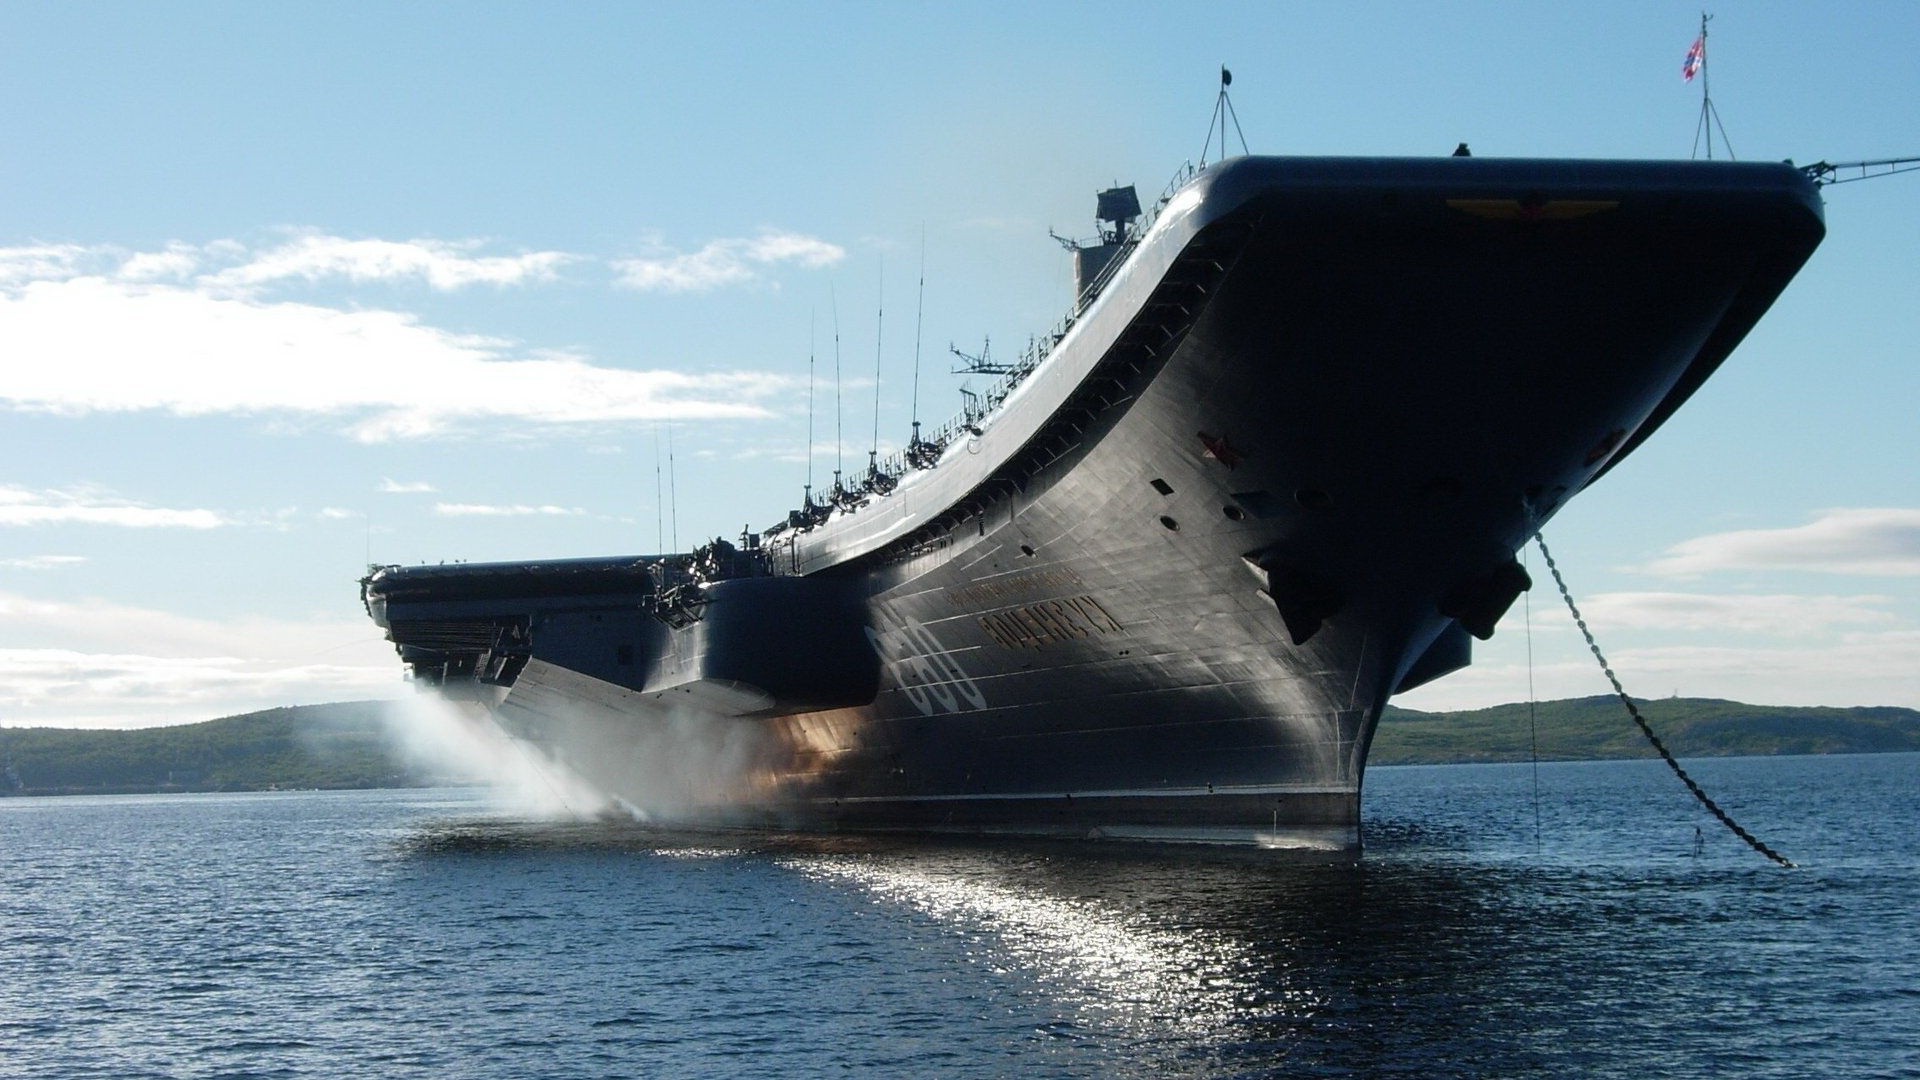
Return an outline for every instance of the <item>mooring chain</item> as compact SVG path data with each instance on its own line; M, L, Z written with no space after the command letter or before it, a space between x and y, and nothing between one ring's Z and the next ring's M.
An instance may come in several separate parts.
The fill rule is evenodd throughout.
M1566 583L1549 551L1542 535L1536 532L1534 539L1566 605L1585 639L1587 645L1631 717L1655 750L1701 804L1732 832L1759 853L1787 869L1796 865L1747 831L1705 793L1681 766L1654 732L1624 688L1602 652L1574 600Z

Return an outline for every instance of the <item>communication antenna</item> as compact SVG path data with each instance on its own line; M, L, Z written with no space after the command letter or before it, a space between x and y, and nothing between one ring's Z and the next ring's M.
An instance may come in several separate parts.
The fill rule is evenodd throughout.
M921 252L916 313L916 329L911 407L911 420L912 432L909 446L919 446L920 424L917 411L924 307L925 263L925 226L923 221L921 240Z
M1693 148L1693 156L1698 159L1703 136L1708 161L1713 159L1713 130L1718 128L1728 160L1735 160L1734 152L1710 95L1706 49L1710 14L1702 12L1699 36L1690 48L1683 65L1683 79L1689 83L1698 75L1702 86L1702 100Z
M673 440L671 420L669 418L666 422L668 477L668 493L673 551L678 552L679 548L677 536L677 487L675 479Z
M665 527L666 505L664 487L662 480L660 426L656 419L653 426L653 436L655 463L656 485L656 552L666 554L665 539Z
M803 489L803 502L807 508L811 508L811 489L813 485L814 450L815 344L817 313L817 310L810 312L807 403L806 482Z
M1228 155L1227 122L1231 119L1234 131L1240 138L1243 154L1250 153L1235 111L1232 107L1228 91L1232 78L1230 71L1223 65L1220 70L1220 84L1213 116L1209 124L1207 140L1199 160L1199 167L1205 169L1215 130L1219 132L1222 161Z
M876 347L875 385L872 438L870 449L869 476L877 475L877 453L881 399L882 345L884 322L884 255L880 261L880 279L877 291Z
M834 334L835 383L836 407L836 448L834 478L834 492L836 496L843 490L841 481L843 470L843 425L840 336L837 315L837 299L830 284L830 303Z

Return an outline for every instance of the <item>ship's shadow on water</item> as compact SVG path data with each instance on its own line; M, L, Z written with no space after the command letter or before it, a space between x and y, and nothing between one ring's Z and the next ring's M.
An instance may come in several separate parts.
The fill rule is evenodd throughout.
M957 957L956 979L977 981L1026 1025L1022 1041L1056 1044L1040 1051L1068 1074L1101 1059L1108 1074L1281 1075L1295 1072L1544 1075L1549 1065L1536 1051L1551 1018L1525 1019L1547 992L1566 998L1565 973L1539 950L1542 919L1564 918L1538 904L1542 884L1527 871L1411 856L1431 840L1418 830L1381 829L1366 857L1300 856L1205 847L1002 839L675 831L616 822L534 823L487 821L439 823L404 840L406 860L507 859L721 860L789 879L789 889L825 887L864 908L883 942L930 937Z

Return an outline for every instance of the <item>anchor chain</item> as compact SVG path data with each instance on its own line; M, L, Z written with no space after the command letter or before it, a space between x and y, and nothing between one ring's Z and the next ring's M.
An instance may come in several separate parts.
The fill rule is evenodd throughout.
M1794 868L1795 864L1744 829L1699 786L1682 767L1654 732L1624 688L1602 652L1574 600L1541 534L1536 532L1533 538L1541 551L1546 565L1553 577L1561 595L1596 660L1635 723L1659 755L1699 802L1727 828L1757 852L1785 868Z

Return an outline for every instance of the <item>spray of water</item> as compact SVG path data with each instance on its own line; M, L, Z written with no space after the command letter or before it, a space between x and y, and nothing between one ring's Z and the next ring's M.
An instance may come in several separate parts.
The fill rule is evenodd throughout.
M389 741L411 765L429 773L474 779L491 790L501 811L520 817L544 820L586 819L604 816L617 807L613 799L532 745L509 737L476 706L459 705L431 695L422 694L397 702L386 713Z
M419 767L475 777L497 794L502 811L544 819L581 819L626 816L652 824L751 824L747 806L766 806L770 787L786 755L762 723L689 710L650 706L642 712L606 709L580 703L514 718L517 737L511 736L478 706L452 703L431 695L421 695L390 712L394 743Z
M781 755L763 723L685 709L651 707L643 712L600 713L582 705L554 718L541 739L560 760L571 763L581 777L608 795L638 820L659 824L753 824L750 806L765 806Z

